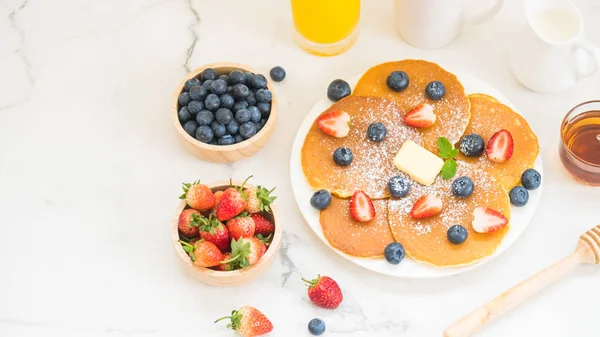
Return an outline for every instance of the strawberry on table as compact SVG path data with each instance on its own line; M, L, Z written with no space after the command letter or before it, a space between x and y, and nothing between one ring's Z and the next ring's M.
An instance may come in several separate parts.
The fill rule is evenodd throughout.
M436 116L432 106L426 103L421 103L404 115L404 120L407 125L413 126L419 128L426 128L432 126L436 120Z
M199 235L199 229L197 225L195 225L193 219L201 215L199 211L194 209L184 209L181 213L178 219L178 228L183 235L189 238L195 237Z
M493 134L488 143L486 149L486 154L491 161L499 163L505 162L509 160L512 156L514 147L514 142L511 133L507 130L503 129Z
M256 187L248 187L244 192L246 196L247 202L246 210L248 213L271 212L270 205L277 197L269 195L275 190L275 188L268 190L261 186Z
M336 281L327 276L322 276L318 275L316 279L311 280L301 279L309 285L308 292L308 296L312 303L322 308L331 309L337 308L343 299L342 291Z
M441 212L443 207L443 203L441 198L433 194L427 194L420 197L414 205L410 212L411 216L415 219L421 219L430 217L436 215Z
M236 217L226 222L229 232L230 237L237 240L242 237L253 237L255 233L255 228L256 226L254 220L245 212Z
M215 205L215 199L214 195L209 187L205 185L198 183L201 181L196 181L192 183L184 183L182 188L184 192L179 198L186 201L189 206L200 211L206 211L212 209Z
M199 230L200 237L205 240L214 243L218 247L221 252L226 252L229 248L229 233L228 228L219 221L211 214L210 214L208 218L204 217L197 217L197 221Z
M474 219L472 223L472 226L475 231L479 233L489 233L497 231L501 229L507 225L509 221L505 216L498 212L489 208L483 207L476 207L473 213Z
M238 215L244 211L247 205L246 195L243 192L243 188L247 180L253 176L250 176L245 180L241 186L237 187L232 186L226 189L223 193L219 202L216 207L216 213L217 219L221 221L225 221L230 219Z
M200 267L205 267L205 268L218 266L223 259L223 255L216 245L211 242L205 241L201 239L197 241L192 245L184 241L179 241L183 246L184 251L188 252L193 264L194 264Z
M250 217L254 220L255 226L255 235L269 236L270 235L275 232L275 225L270 221L260 214L259 213L255 213L250 215Z
M269 333L273 330L273 325L267 317L256 308L249 306L245 306L237 310L233 310L231 316L222 317L214 322L216 323L225 319L230 319L230 322L227 327L236 331L243 337L254 337Z
M324 114L319 117L316 122L318 126L322 131L331 136L338 138L342 138L347 136L350 130L350 116L347 112L339 110L335 110Z
M356 191L353 195L350 202L350 213L353 219L360 222L366 222L370 221L374 218L376 214L374 206L369 196L365 192L361 191Z

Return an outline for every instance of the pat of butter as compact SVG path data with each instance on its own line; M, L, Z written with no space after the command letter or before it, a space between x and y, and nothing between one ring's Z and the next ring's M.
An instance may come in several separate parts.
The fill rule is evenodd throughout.
M394 159L394 165L400 170L406 173L414 180L424 185L428 186L432 184L443 167L444 161L434 154L410 140L406 140Z

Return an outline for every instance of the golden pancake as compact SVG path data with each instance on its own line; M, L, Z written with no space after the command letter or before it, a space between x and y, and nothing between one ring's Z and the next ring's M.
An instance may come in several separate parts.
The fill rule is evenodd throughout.
M472 229L473 212L476 207L488 207L501 213L510 220L510 204L508 196L502 187L491 175L468 164L459 163L457 175L453 179L445 180L438 176L434 184L426 187L417 183L412 184L410 193L406 197L399 199L389 199L388 212L390 226L395 239L403 245L408 256L415 260L441 267L461 266L471 264L494 253L509 229L509 225L498 231L490 233L477 233ZM423 195L432 193L441 196L444 205L441 213L429 218L417 220L411 217L410 212L416 201ZM472 180L475 186L473 194L464 199L453 196L451 189L452 181L461 176L467 176ZM451 243L447 238L447 229L457 223L468 229L468 238L464 243L457 245Z
M513 155L509 160L503 163L495 163L488 159L485 153L479 157L468 157L460 153L458 159L474 165L494 176L505 189L509 190L520 183L521 174L528 168L532 168L539 151L539 146L537 137L533 132L525 119L517 113L491 96L480 94L468 95L471 103L471 120L466 130L465 134L477 133L484 139L486 146L488 141L494 133L502 129L506 129L511 133L514 143Z
M301 160L303 171L310 185L318 189L327 189L333 194L343 198L350 197L356 190L362 190L373 199L388 197L387 181L399 172L393 163L393 159L405 140L410 139L418 144L422 144L422 138L415 129L404 124L400 107L391 101L376 97L360 97L351 95L339 101L326 110L323 114L337 110L342 110L348 113L351 117L349 134L343 138L330 137L320 129L315 121L306 136L301 152ZM382 142L373 142L367 138L367 130L369 125L375 122L381 122L387 127L387 135ZM348 166L338 166L333 159L333 152L340 147L349 147L353 154L353 162Z
M384 250L387 245L394 241L388 222L387 209L387 200L374 200L373 202L376 212L376 217L371 221L364 223L358 222L351 218L349 209L350 200L333 197L330 206L321 212L320 217L320 222L324 235L330 244L335 248L349 255L357 257L379 257L383 256Z
M354 89L353 95L382 97L395 101L405 113L421 103L427 103L433 106L436 117L436 121L434 125L428 128L418 129L423 137L424 147L433 152L438 154L437 143L438 137L443 136L449 139L452 144L457 143L468 125L470 116L469 101L462 85L455 75L448 72L436 64L422 60L405 60L393 62L384 63L371 68L362 76ZM409 85L403 92L394 92L386 84L387 76L394 71L405 71L409 78ZM442 99L437 101L429 99L425 93L425 89L429 82L436 80L444 84L446 91L445 95Z

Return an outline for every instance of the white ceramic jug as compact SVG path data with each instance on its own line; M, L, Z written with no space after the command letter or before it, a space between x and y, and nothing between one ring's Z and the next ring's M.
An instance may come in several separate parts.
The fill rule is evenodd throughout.
M524 0L523 4L527 22L523 28L514 38L514 42L510 51L510 65L514 74L521 83L532 90L543 93L557 93L575 85L577 81L594 73L600 64L600 49L585 40L583 35L584 31L581 13L575 5L568 0ZM593 65L589 66L590 60Z
M464 24L477 24L488 20L495 16L503 6L503 0L496 0L495 5L486 12L476 15L467 15L467 5L473 5L478 2L474 0L395 0L395 23L398 34L408 43L418 48L429 49L433 49L440 48L449 44L458 36Z

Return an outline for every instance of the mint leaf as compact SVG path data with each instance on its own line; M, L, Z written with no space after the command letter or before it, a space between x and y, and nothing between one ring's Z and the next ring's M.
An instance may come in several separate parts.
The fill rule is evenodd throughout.
M457 171L457 162L453 159L449 159L444 162L441 173L443 179L448 180L455 176Z
M457 149L453 149L450 153L450 158L453 158L457 156L455 155L458 155L459 150Z
M453 149L453 146L446 137L439 137L437 141L437 143L441 157L447 159L451 158L450 155Z

